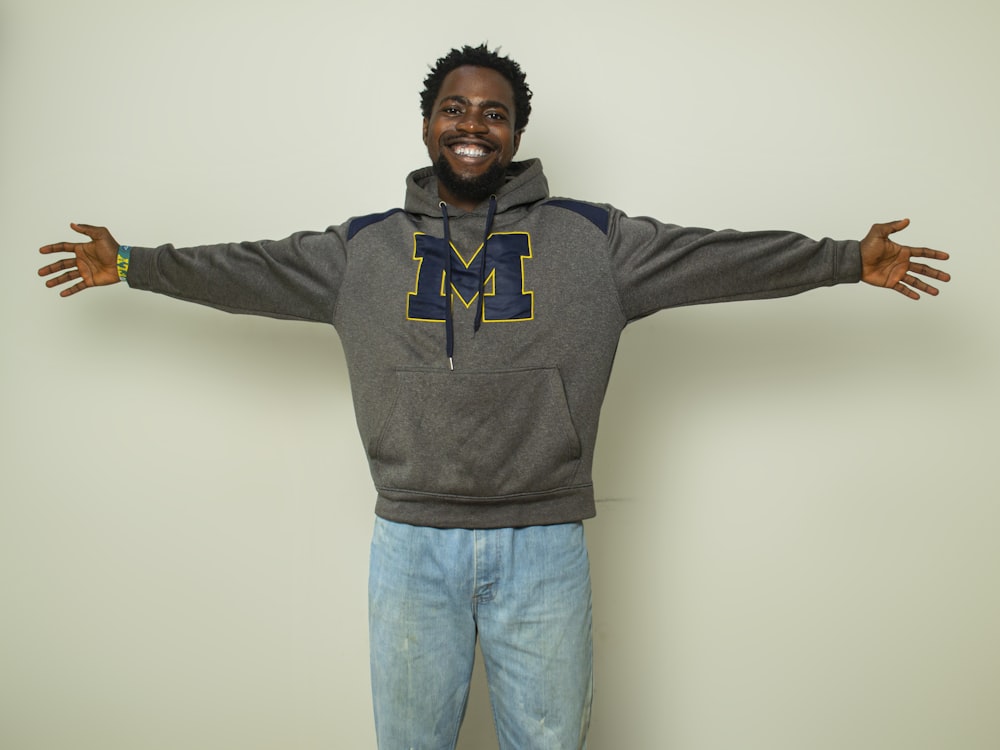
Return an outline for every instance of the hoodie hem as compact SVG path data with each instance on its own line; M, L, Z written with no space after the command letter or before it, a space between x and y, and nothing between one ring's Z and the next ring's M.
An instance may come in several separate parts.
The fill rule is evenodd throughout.
M538 493L491 498L432 495L401 490L380 489L375 506L376 515L386 520L418 526L445 528L515 528L528 526L549 525L580 521L597 515L592 484Z

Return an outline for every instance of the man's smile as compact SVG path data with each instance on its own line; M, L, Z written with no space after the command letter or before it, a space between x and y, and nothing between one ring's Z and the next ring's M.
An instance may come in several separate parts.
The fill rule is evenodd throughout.
M472 142L467 140L454 140L446 144L446 148L462 160L474 163L491 155L496 149L490 145L481 141Z

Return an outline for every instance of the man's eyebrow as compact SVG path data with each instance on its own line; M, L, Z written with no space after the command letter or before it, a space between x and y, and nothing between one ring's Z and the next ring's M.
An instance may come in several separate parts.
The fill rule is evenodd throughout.
M468 106L474 104L483 108L498 108L509 112L509 107L503 102L495 100L485 100L478 102L474 102L466 97L458 95L452 95L443 97L442 104L446 102L453 102Z

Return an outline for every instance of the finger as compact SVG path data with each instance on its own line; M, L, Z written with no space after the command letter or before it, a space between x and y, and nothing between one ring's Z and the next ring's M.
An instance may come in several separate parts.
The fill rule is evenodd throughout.
M903 277L902 283L917 290L936 296L938 293L938 289L920 279L909 274Z
M949 282L951 278L949 273L934 268L921 263L911 263L909 267L909 271L912 275L914 273L929 277L944 282Z
M67 259L61 260L43 267L38 270L38 274L41 276L46 276L61 271L69 269L74 269L78 266L75 258L69 258Z
M71 223L70 226L74 231L84 234L94 240L96 240L104 236L107 231L105 227L101 227L85 224Z
M46 287L51 288L58 286L77 279L81 278L81 274L75 269L74 269L59 276L46 280L45 285Z
M894 290L913 300L919 300L919 294L912 289L908 287L901 281L895 285Z
M78 243L64 242L55 243L39 248L39 252L43 254L48 254L62 252L76 252L76 249L81 246Z
M880 236L885 237L904 229L911 223L909 218L902 219L890 222L873 225L872 230Z
M908 251L911 257L923 257L938 260L948 260L950 256L945 252L923 247L905 247L905 250Z
M68 297L82 291L88 287L84 282L80 282L71 287L66 288L59 293L59 297Z

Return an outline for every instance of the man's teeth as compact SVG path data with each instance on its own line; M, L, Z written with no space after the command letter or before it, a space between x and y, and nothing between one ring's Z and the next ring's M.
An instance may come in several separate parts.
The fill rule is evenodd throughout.
M481 147L478 147L466 145L456 145L453 149L456 154L460 156L477 157L482 157L487 155L487 150Z

